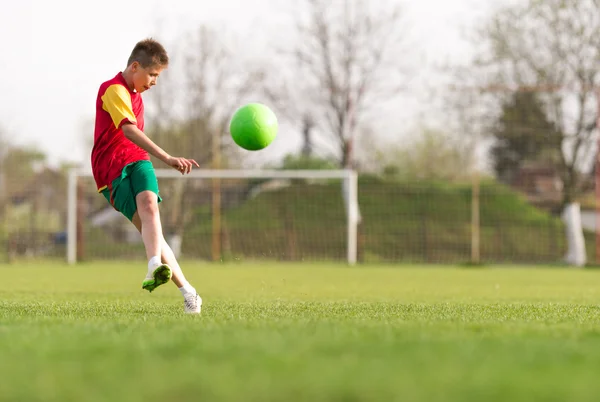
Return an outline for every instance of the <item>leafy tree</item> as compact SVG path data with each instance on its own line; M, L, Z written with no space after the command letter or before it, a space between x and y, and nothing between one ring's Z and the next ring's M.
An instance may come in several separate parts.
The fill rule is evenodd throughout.
M480 84L521 91L536 91L547 117L547 124L540 120L540 115L528 117L540 123L558 157L555 165L562 179L563 205L571 203L581 190L585 173L593 163L593 157L596 150L595 141L597 136L596 123L598 116L598 94L595 88L600 82L600 3L596 0L528 0L499 10L481 32L480 43L484 45L480 50L476 66L489 80ZM498 91L498 97L503 97L505 92ZM491 76L496 82L490 83Z
M555 165L560 162L560 146L562 141L561 134L548 118L542 103L535 92L516 92L502 107L502 113L492 131L495 141L491 149L495 173L501 181L510 184L524 162L531 161L537 161Z

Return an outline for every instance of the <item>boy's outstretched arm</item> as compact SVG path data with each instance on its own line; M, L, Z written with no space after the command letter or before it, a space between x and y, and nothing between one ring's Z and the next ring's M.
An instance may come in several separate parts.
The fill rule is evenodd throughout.
M199 168L198 163L194 160L181 157L173 157L170 155L157 145L147 136L133 124L123 124L122 130L126 138L169 166L179 171L183 174L190 173L194 165Z

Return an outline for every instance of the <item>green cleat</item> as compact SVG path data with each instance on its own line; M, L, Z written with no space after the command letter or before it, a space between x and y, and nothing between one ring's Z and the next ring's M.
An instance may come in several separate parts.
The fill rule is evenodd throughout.
M142 288L150 292L154 291L158 287L166 283L171 279L172 275L172 271L170 267L166 264L162 264L155 269L152 273L149 272L147 277L143 280Z

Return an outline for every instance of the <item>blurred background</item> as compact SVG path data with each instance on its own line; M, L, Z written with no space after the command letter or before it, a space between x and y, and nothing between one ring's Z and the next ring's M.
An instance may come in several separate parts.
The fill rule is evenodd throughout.
M67 202L68 170L89 171L96 97L99 85L124 69L135 42L150 36L162 42L170 53L171 65L145 97L147 134L169 153L196 159L204 169L352 169L358 172L359 223L357 242L359 262L502 263L591 265L598 261L596 226L598 123L600 104L600 3L596 0L471 0L369 1L355 0L222 0L216 3L181 0L170 2L108 0L92 4L72 1L25 0L3 4L0 28L0 262L34 258L65 259L68 210L77 210L77 261L143 258L143 245L135 229L97 194L92 179L83 175L77 180L77 207ZM182 258L211 261L278 260L345 260L347 247L345 210L341 180L207 179L160 179L164 233ZM272 145L258 153L241 150L229 139L228 122L235 108L252 101L268 104L278 116L281 131Z

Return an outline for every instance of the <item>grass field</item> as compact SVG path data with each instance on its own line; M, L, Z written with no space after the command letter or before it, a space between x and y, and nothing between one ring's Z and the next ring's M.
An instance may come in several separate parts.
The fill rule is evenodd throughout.
M127 402L180 401L458 401L599 401L600 392L600 271L518 267L472 268L417 266L365 266L358 268L323 264L187 265L188 275L205 300L202 316L184 316L179 292L171 284L148 295L139 289L144 272L143 264L120 263L110 267L96 263L67 267L57 264L33 264L0 266L0 401L123 401Z

